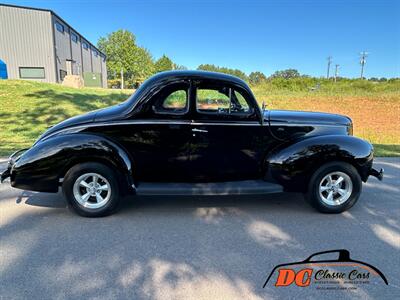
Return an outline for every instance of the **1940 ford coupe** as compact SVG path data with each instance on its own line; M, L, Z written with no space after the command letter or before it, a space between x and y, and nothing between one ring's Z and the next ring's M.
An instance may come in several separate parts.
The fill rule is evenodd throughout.
M235 77L218 73L195 71L171 71L158 74L144 82L134 94L121 104L68 119L48 129L34 144L30 149L18 151L10 157L8 166L1 176L2 181L9 177L13 187L44 192L57 192L60 185L70 206L80 215L92 217L109 215L118 208L123 195L130 193L140 195L199 195L266 194L286 191L303 193L311 205L321 212L338 213L352 207L360 196L362 185L371 174L381 180L384 172L373 169L373 147L368 142L352 136L353 126L350 118L333 114L260 109L253 94L245 82Z

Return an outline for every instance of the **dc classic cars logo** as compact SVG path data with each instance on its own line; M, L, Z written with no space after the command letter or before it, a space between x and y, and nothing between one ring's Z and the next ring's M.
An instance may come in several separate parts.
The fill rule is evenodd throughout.
M276 265L267 278L263 286L264 289L274 276L274 287L287 287L292 286L303 287L307 287L314 285L319 289L343 289L350 288L355 289L357 285L368 284L374 280L381 280L388 286L388 281L382 272L377 268L365 262L357 260L351 259L349 251L344 249L332 250L315 253L310 256L306 259L302 261ZM332 253L338 253L338 259L315 260L315 257Z

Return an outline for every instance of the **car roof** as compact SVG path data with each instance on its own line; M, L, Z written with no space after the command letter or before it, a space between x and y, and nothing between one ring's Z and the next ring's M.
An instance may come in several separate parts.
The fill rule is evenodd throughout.
M158 73L149 78L132 94L130 98L128 98L127 103L135 103L132 108L138 107L149 99L149 94L153 95L158 89L163 87L171 83L176 82L181 80L196 79L200 80L203 79L215 81L219 81L232 84L240 87L247 91L247 92L252 98L255 103L256 101L253 94L246 82L239 78L234 76L222 73L206 71L196 70L175 70L171 71L167 71Z
M239 78L234 76L222 73L208 71L196 70L175 70L169 71L161 72L151 77L151 81L157 81L169 78L175 78L200 79L219 80L231 82L241 85L247 86L246 82Z

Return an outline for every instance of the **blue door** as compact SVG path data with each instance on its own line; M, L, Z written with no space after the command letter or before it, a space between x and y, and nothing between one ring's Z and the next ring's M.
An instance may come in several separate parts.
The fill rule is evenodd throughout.
M6 64L0 59L0 79L7 79L8 77Z

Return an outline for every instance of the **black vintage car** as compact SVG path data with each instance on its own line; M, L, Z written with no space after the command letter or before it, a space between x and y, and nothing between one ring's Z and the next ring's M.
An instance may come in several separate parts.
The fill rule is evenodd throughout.
M260 109L253 94L244 81L234 77L218 73L195 71L172 71L158 74L145 82L131 97L121 104L72 118L53 126L42 135L30 149L18 152L10 157L8 168L1 176L1 181L10 176L12 186L22 189L46 192L57 192L61 185L70 206L81 215L93 217L108 215L117 209L123 195L131 193L139 195L199 195L264 194L288 191L304 193L308 201L321 212L338 213L350 208L359 198L363 182L367 181L370 174L382 180L383 170L378 171L372 168L373 158L373 147L368 142L352 136L353 125L348 117L333 114L289 111L279 111Z

